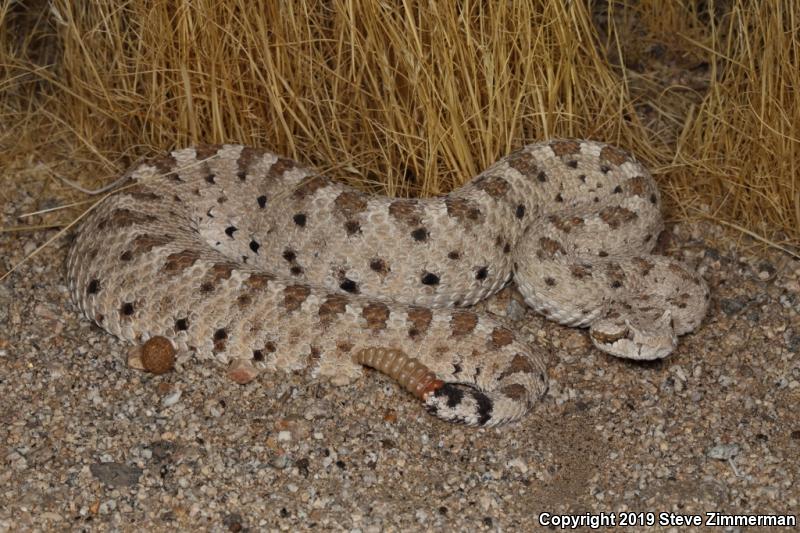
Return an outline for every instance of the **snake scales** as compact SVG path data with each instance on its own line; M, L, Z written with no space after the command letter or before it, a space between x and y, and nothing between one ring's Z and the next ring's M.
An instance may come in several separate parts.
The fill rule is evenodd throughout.
M520 418L547 388L543 355L523 342L503 319L471 310L469 306L497 292L513 278L528 305L549 318L571 326L588 327L591 340L600 349L617 356L638 359L663 358L674 349L678 336L696 329L706 312L709 291L701 277L672 259L650 254L662 227L659 192L649 172L627 153L606 144L582 140L558 140L526 146L504 157L450 195L427 199L402 199L368 194L331 180L269 151L237 145L196 146L140 163L127 172L134 184L100 202L79 229L68 256L68 278L73 297L86 316L114 335L138 343L163 335L182 353L225 363L244 360L259 368L287 371L306 369L342 384L360 376L363 362L402 378L435 416L472 425L492 425Z

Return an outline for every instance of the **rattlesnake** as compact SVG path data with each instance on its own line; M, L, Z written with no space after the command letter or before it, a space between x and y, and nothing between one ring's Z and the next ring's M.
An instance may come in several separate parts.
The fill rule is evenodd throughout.
M528 305L549 318L570 326L588 326L591 340L600 349L617 356L638 359L663 358L673 350L677 336L697 328L705 314L709 293L702 278L672 259L649 254L662 227L659 192L649 172L628 154L612 146L585 140L558 140L519 148L449 195L427 199L402 199L368 194L329 179L268 151L239 145L196 146L135 165L126 175L135 183L100 202L79 229L68 256L68 277L73 298L88 318L118 337L139 343L159 335L167 338L185 358L249 361L257 368L287 371L309 369L343 384L361 375L363 362L402 377L436 416L472 425L492 425L520 418L547 388L543 355L522 341L503 318L475 312L467 307L497 292L513 278Z

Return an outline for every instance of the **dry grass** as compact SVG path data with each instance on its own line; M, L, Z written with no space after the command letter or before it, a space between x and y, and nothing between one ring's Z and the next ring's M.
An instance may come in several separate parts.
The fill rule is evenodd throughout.
M793 0L777 2L735 2L729 15L721 19L711 30L719 36L709 54L712 75L715 80L701 104L688 115L677 144L675 161L684 166L670 184L677 195L687 198L698 197L711 206L705 215L756 235L767 236L783 247L800 254L800 114L800 4ZM687 215L695 214L690 210L698 205L688 203Z
M2 192L6 200L24 188L43 198L80 198L53 177L65 176L92 187L106 183L139 155L195 142L235 141L268 146L361 186L397 195L431 195L450 190L514 147L548 137L589 137L618 143L652 165L672 200L672 214L682 217L711 217L796 252L800 247L800 187L797 176L800 117L797 28L800 23L800 3L784 0L781 8L754 0L708 3L715 16L689 2L622 1L589 11L584 3L549 0L509 2L450 2L341 0L284 2L235 0L180 3L162 0L42 1L24 10L13 0L0 0L0 144L7 183ZM655 44L669 51L663 64L676 76L664 76L651 68ZM73 212L43 219L42 224L63 223ZM700 76L680 77L697 62L703 66ZM31 167L43 170L27 180Z

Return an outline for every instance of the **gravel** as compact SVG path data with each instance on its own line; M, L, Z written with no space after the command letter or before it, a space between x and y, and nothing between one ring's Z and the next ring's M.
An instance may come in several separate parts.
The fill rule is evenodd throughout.
M439 422L389 380L371 371L355 385L337 387L302 373L258 376L246 385L233 384L219 366L193 366L156 377L127 367L128 347L80 317L69 301L63 265L67 242L48 247L0 285L0 530L148 530L277 531L311 529L361 532L415 530L528 530L537 528L544 513L581 515L630 511L704 516L706 512L786 515L800 508L800 283L800 263L778 253L748 256L706 240L721 230L706 226L675 228L670 250L701 270L712 288L711 312L698 333L682 338L677 351L664 361L641 363L618 360L592 348L583 332L560 327L517 309L521 328L549 354L550 393L522 423L493 429L470 429ZM53 233L0 233L0 268L8 269ZM17 224L10 214L20 210L4 207L2 227Z

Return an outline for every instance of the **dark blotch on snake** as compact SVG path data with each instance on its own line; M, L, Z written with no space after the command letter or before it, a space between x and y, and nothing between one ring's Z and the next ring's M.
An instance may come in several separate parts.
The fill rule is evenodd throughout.
M358 286L355 281L350 279L346 278L340 283L340 288L345 291L349 293L356 294L359 292Z
M370 269L376 272L382 273L386 273L388 270L386 263L381 259L377 258L370 261Z
M475 399L478 406L477 412L478 414L478 425L483 425L491 418L491 414L493 410L493 402L485 394L479 391L473 391L472 394Z
M100 282L96 279L92 279L88 285L87 288L87 294L95 294L99 291L100 287Z
M464 391L456 385L450 383L446 383L434 392L435 397L446 397L446 403L449 408L453 408L460 404L464 396Z
M418 242L423 242L427 240L429 233L426 228L422 227L415 230L411 232L411 235L414 240Z
M433 286L434 285L438 285L441 279L436 275L430 272L426 272L421 279L422 284Z
M359 221L347 221L345 224L345 229L348 235L353 235L361 232L361 227Z

